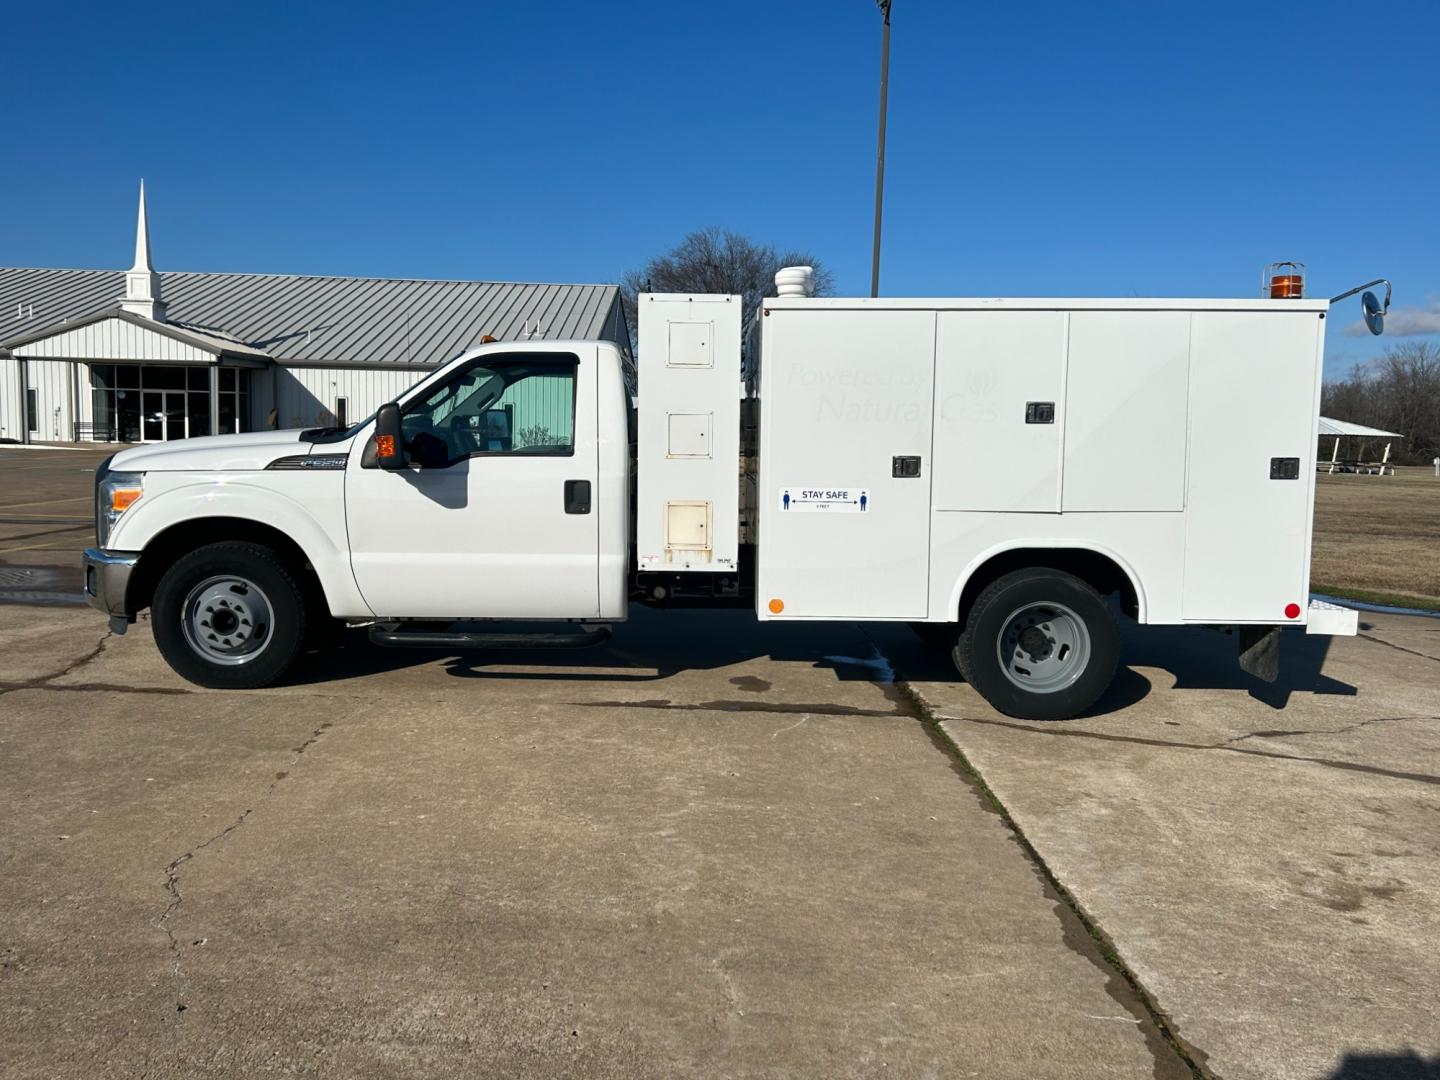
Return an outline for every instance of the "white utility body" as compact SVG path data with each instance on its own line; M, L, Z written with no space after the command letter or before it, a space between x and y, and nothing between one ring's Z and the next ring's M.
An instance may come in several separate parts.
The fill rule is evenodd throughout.
M1355 633L1355 612L1307 602L1326 301L1315 300L767 298L745 327L740 296L641 294L638 366L607 342L490 343L470 350L352 429L199 439L121 452L97 476L99 547L87 553L87 590L119 628L153 605L156 639L176 670L206 685L257 686L279 677L299 650L306 624L331 619L369 625L380 642L476 647L542 643L535 634L497 636L486 620L551 620L582 625L560 641L594 640L598 626L624 620L629 603L753 605L759 620L900 620L951 651L962 673L1003 712L1046 719L1088 709L1108 685L1119 657L1113 607L1143 623L1239 626L1243 666L1273 679L1278 627L1307 625L1313 633Z
M987 560L1014 547L1085 549L1115 561L1133 585L1141 622L1274 623L1305 621L1325 302L1253 300L846 300L786 298L765 302L760 339L760 536L757 589L760 617L954 620L968 575ZM782 493L799 484L867 490L865 514L785 514ZM919 475L897 477L896 458L919 457ZM1296 463L1283 480L1270 475L1276 459ZM769 615L769 599L782 599L784 615Z

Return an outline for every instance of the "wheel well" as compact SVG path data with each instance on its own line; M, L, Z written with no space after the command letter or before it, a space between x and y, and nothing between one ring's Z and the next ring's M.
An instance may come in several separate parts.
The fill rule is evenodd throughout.
M991 583L1006 574L1020 569L1045 568L1066 572L1088 583L1102 595L1118 594L1122 611L1132 618L1138 618L1138 599L1134 585L1126 571L1109 556L1087 549L1057 548L1020 548L998 553L975 569L965 584L959 602L958 621L964 625L977 597Z
M329 611L319 578L304 551L291 537L276 528L245 519L225 517L204 517L176 524L160 533L145 546L131 578L126 597L126 608L133 613L150 606L156 588L166 569L188 553L209 544L221 542L251 542L263 545L276 552L304 589L308 605L314 610Z

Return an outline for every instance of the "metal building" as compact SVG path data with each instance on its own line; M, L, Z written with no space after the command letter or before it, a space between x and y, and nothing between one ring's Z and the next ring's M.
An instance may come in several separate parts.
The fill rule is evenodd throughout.
M158 273L152 265L142 184L133 267L127 271L0 268L0 442L149 442L208 434L341 424L361 419L438 366L481 340L598 339L615 341L628 355L631 346L616 285L568 285L219 273Z

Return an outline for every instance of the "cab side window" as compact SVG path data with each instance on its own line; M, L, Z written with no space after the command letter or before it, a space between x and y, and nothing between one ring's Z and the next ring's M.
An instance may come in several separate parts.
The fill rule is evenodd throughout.
M570 456L574 449L575 392L578 362L574 355L529 355L511 360L487 359L474 364L406 408L402 421L402 435L413 457L431 465L450 464L468 457L484 455Z

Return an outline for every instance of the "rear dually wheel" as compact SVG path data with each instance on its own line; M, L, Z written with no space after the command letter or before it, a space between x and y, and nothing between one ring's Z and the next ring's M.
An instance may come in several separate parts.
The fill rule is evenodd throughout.
M1044 567L1010 572L990 584L978 596L953 651L954 660L964 678L1000 712L1023 719L1054 720L1072 717L1091 707L1111 685L1119 662L1119 635L1113 614L1095 588L1069 573Z

